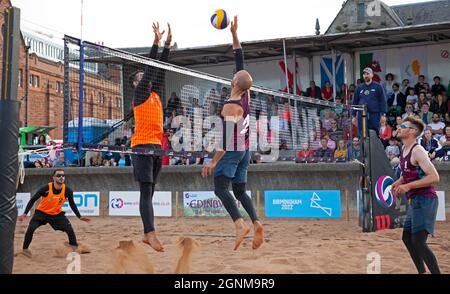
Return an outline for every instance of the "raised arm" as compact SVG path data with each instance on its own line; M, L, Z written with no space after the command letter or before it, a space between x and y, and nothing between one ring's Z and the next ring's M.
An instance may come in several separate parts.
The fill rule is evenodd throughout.
M148 89L150 81L154 80L155 74L155 69L150 66L146 66L143 76L141 80L137 86L135 90L135 100L134 104L137 105L141 104L145 102L149 95ZM165 31L160 32L159 23L153 23L154 41L150 54L150 58L156 59L158 50L158 45L163 36Z
M153 79L152 90L152 91L156 91L160 96L162 93L162 89L164 84L165 78L165 74L166 70L158 68L157 67L155 78ZM164 62L168 62L169 59L170 49L172 38L172 33L171 28L169 22L168 24L168 34L160 60L160 61Z
M233 52L235 60L236 68L236 72L237 72L244 69L244 57L242 48L237 34L238 24L238 17L234 15L234 21L231 22L231 30L233 42Z

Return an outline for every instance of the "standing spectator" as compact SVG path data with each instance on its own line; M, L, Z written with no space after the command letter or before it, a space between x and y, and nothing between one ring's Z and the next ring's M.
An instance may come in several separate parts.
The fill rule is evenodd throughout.
M331 159L333 155L333 150L328 147L328 139L326 138L322 138L321 141L321 147L316 151L315 156L319 158L320 159Z
M335 142L339 142L343 137L343 131L339 128L336 120L332 120L331 123L331 128L329 131L329 135L330 139L334 141Z
M352 140L352 144L349 146L348 151L348 160L360 160L361 158L361 156L360 141L358 137L354 137Z
M410 86L409 85L410 81L408 79L404 79L402 82L400 89L400 91L405 97L409 94L409 90Z
M385 77L384 87L386 94L387 97L390 97L393 93L393 87L392 87L394 83L394 75L392 73L388 73Z
M419 114L421 120L427 125L432 122L433 114L433 113L429 111L430 107L428 103L429 102L426 102L422 104L421 111Z
M335 150L334 154L334 158L337 159L346 159L347 157L348 150L347 149L346 144L344 140L339 140L337 149Z
M434 80L434 84L431 89L431 94L432 92L433 97L435 97L439 94L441 94L446 91L445 87L441 84L441 78L439 76L435 76L433 80Z
M397 144L397 140L393 138L392 137L389 141L389 145L386 147L385 151L388 158L391 162L394 158L398 158L400 154L400 150Z
M418 79L418 83L416 84L414 88L416 93L418 93L424 89L425 88L424 83L425 85L425 76L423 75L419 75Z
M439 141L432 137L432 134L431 129L427 128L424 132L424 135L418 140L418 144L422 146L428 153L429 158L433 161L436 157L436 152L438 152L441 148L439 144Z
M406 102L411 104L414 105L418 102L418 97L414 89L412 88L410 88L409 91L409 93L406 99Z
M321 95L322 99L328 101L334 100L333 99L333 87L331 85L330 81L326 81L325 86L322 90Z
M380 119L382 115L386 114L387 110L387 99L384 91L381 85L374 81L373 80L373 70L369 67L364 69L363 74L364 79L364 83L362 84L356 89L354 103L356 105L366 105L368 113L368 129L371 129L378 133L380 128ZM361 133L362 119L361 112L358 112L358 124L359 134Z
M306 95L308 97L320 99L321 97L321 91L320 87L316 86L315 81L310 81L310 86L311 87L307 88Z
M439 113L434 113L432 117L432 122L427 125L431 130L431 131L435 138L439 140L442 134L444 134L445 125L441 120Z
M441 93L442 94L438 94L433 100L431 104L430 110L434 113L438 113L443 116L444 114L448 112L447 98Z
M387 146L389 141L392 137L392 130L391 126L387 124L385 115L384 117L383 115L380 120L380 128L379 135L380 139L383 144L384 148L385 147Z
M347 101L344 102L348 105L353 105L354 94L355 92L356 87L355 84L351 84L349 87L349 92L347 97Z

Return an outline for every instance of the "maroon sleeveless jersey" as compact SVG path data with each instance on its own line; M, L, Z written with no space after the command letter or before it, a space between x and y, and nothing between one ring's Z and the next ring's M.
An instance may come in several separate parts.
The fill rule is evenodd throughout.
M414 166L411 162L411 158L413 150L419 145L415 144L411 149L408 155L404 158L404 149L402 150L400 158L400 165L405 185L406 184L415 181L419 180L426 176L423 170L418 166ZM433 186L429 186L411 190L407 193L407 197L410 199L416 196L422 196L428 198L436 198L437 196L436 192Z
M243 110L243 116L238 122L233 124L233 141L228 141L229 144L225 143L226 151L245 151L249 150L249 135L250 113L250 109L249 92L247 91L242 95L240 100L228 100L224 102L224 105L229 104L235 104L241 106ZM224 127L223 131L226 132L226 125L224 122ZM230 127L230 124L227 125Z

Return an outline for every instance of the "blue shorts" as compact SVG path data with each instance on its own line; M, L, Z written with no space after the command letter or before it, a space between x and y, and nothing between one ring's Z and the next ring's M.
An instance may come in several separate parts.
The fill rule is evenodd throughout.
M227 151L223 157L218 163L214 171L214 177L223 176L232 179L232 183L239 184L243 183L247 183L247 174L250 161L250 151Z
M413 234L417 233L423 230L425 230L430 234L434 236L434 229L436 221L437 212L438 206L438 198L429 198L421 196L416 196L410 200L410 204L408 207L406 218L404 225L404 230L409 231Z

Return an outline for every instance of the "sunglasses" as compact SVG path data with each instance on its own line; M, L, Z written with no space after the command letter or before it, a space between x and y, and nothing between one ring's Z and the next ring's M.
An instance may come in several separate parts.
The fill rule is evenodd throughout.
M56 176L55 174L55 177L59 178L63 177L61 178L65 178L65 175L61 174L57 174Z
M401 127L401 129L408 129L406 128L412 129L416 129L418 128L411 127L404 124L402 124Z

